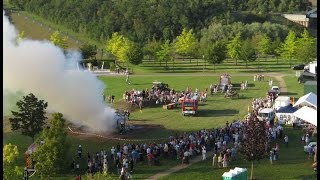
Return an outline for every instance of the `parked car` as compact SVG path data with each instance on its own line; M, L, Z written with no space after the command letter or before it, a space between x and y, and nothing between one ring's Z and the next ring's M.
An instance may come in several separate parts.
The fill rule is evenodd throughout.
M311 147L314 148L317 144L317 142L310 142L308 145L304 146L304 151L308 153L308 149Z
M303 70L305 66L304 64L300 64L295 66L291 69L296 70Z
M272 85L271 90L277 91L276 92L279 96L280 92L280 88L277 86L273 86Z
M298 78L298 82L301 83L305 83L307 81L316 81L317 79L317 75L309 72L303 72Z

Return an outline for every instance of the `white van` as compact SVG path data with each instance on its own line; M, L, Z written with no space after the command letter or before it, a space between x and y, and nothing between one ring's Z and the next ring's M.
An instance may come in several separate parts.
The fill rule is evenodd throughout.
M265 108L261 109L258 113L258 118L263 119L270 122L270 124L273 124L274 123L275 113L274 109L270 108Z
M278 96L275 100L274 102L273 109L277 110L281 107L284 107L290 105L291 99L290 101L290 97L286 96Z

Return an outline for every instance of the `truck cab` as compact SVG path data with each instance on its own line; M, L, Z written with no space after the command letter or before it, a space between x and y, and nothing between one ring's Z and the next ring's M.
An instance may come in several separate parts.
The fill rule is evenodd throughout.
M187 115L195 115L197 114L198 106L198 100L194 99L184 99L182 102L182 113L184 116Z

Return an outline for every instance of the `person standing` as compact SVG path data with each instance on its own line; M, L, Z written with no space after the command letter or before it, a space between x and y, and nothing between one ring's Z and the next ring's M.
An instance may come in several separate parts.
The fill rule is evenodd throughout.
M223 158L223 166L224 168L227 167L227 153L224 153Z
M206 160L206 149L204 145L202 148L202 160Z
M129 77L129 73L127 69L126 71L126 83L130 85Z
M216 152L213 157L212 165L214 169L215 168L217 161L217 157Z
M222 162L222 154L220 153L218 157L218 167L221 168Z
M270 151L269 160L270 158L270 163L273 164L273 155L274 157L273 151Z
M82 147L83 146L79 145L78 150L77 150L79 158L81 158L82 154Z
M288 146L288 135L285 135L284 139L286 146L287 148Z

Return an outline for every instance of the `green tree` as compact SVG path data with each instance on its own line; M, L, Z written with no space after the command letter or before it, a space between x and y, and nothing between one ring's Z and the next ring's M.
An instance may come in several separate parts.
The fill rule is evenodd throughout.
M55 45L60 47L65 50L67 49L67 43L66 45L67 38L62 36L60 32L58 31L53 32L50 36L49 39L54 45Z
M120 34L116 32L114 34L113 32L111 39L107 42L106 49L108 51L112 54L117 58L119 62L128 63L130 62L129 55L129 54L134 48L134 43L127 38Z
M35 168L37 169L37 173L43 178L47 178L59 173L65 164L65 157L67 149L66 140L67 133L65 127L65 120L61 113L54 113L53 118L50 122L50 126L44 129L41 134L41 138L44 142L43 144L39 144L37 149L32 155L36 162Z
M170 58L171 45L169 40L166 40L160 47L160 48L156 53L157 60L160 62L160 66L161 66L161 62L165 61L166 63L166 69L167 67L167 62Z
M296 51L296 35L294 31L290 30L285 40L281 45L279 50L280 52L280 56L283 58L288 60L290 68L291 68L291 63L292 59L295 55Z
M282 42L281 42L280 38L277 38L276 40L271 43L271 51L270 53L274 55L275 55L275 56L277 60L277 64L278 64L278 60L281 53L280 50L279 46L280 47Z
M142 48L139 47L138 44L134 44L131 48L131 49L128 53L128 58L130 63L136 65L141 64L143 59L143 55L144 57L143 53Z
M188 32L185 27L182 32L179 36L176 37L176 40L174 44L175 52L184 56L191 56L194 52L197 47L197 40L194 34L193 35L193 31L191 28ZM191 62L191 57L190 59L190 64Z
M82 52L83 59L95 59L97 52L96 46L88 44L85 44L81 46L80 48L81 54Z
M21 179L22 175L22 169L17 166L17 159L19 155L18 149L17 146L13 145L9 143L9 144L4 145L3 150L3 179L6 180L17 179Z
M11 111L13 116L12 118L8 118L11 124L11 128L12 130L16 130L20 129L22 130L22 134L25 135L30 136L33 140L34 142L34 136L42 130L43 126L44 125L47 118L45 115L45 109L47 108L48 104L43 100L38 100L38 98L34 96L35 95L31 93L26 96L23 96L23 100L18 101L16 104L19 110L19 112Z
M254 60L255 56L255 52L253 47L252 46L252 45L248 38L247 40L246 40L242 43L242 47L241 47L239 59L243 60L246 64L246 69L248 66L248 62Z
M242 127L243 137L240 142L239 153L241 154L242 158L248 161L251 161L252 163L250 179L252 179L253 175L253 163L255 160L259 160L265 158L267 154L266 147L267 142L266 125L266 121L258 118L254 113L251 113L249 117L248 123Z
M156 40L154 37L153 39L148 41L145 45L143 49L143 54L148 56L149 61L151 58L155 58L156 57L156 53L159 49L161 45L161 42Z
M259 57L265 57L265 59L267 59L267 55L270 54L271 50L271 41L269 37L265 34L263 34L261 39L258 43L258 49Z
M241 33L237 33L235 37L229 41L229 43L227 45L227 53L231 59L236 60L236 64L237 66L237 61L240 57L241 48L242 44L241 37Z
M313 38L305 28L300 38L297 39L297 45L296 43L297 49L297 50L295 54L295 57L299 62L304 63L308 63L312 61L317 58L317 45L316 38Z
M210 64L213 64L214 68L214 72L215 72L215 68L216 64L219 64L223 62L226 58L226 43L223 41L217 41L217 42L211 45L210 46L212 47L208 47L206 53L205 52L205 57Z

